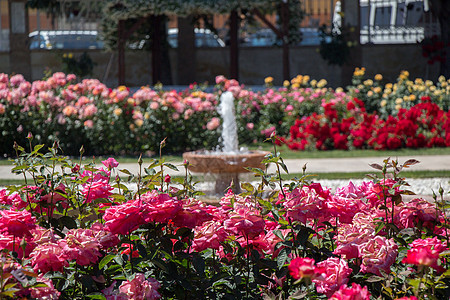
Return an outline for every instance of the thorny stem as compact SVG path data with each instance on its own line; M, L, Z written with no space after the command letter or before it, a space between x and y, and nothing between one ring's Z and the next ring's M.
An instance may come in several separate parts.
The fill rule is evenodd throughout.
M142 154L141 154L138 160L139 167L138 184L137 183L138 194L139 204L141 204L141 197L140 188L141 182L142 166L143 161L142 158Z
M283 195L283 199L286 199L286 195L283 188L282 184L282 180L280 168L278 162L276 162L277 172L279 180L280 189ZM278 157L277 152L277 150L275 142L273 140L274 152L275 156Z

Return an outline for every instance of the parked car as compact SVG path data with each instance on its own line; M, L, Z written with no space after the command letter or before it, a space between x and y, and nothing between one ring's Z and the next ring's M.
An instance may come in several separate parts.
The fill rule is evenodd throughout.
M218 37L218 36L208 29L198 28L194 28L195 36L195 47L225 47L224 41ZM168 30L168 34L167 41L171 48L178 48L178 28L172 28ZM131 49L143 49L147 46L150 36L146 36L146 38L138 42L131 43L127 46Z
M225 47L225 42L221 39L209 29L199 28L194 28L195 38L195 47ZM173 48L178 48L178 28L172 28L168 30L168 41L169 45Z
M276 45L281 46L282 44L281 40L277 36L270 28L265 28L260 30L250 35L242 45L243 46L253 47L258 46L272 46ZM316 28L299 28L302 38L301 42L297 45L309 46L314 45L319 45L322 39L319 30Z
M103 49L104 45L102 41L98 39L98 31L65 31L67 30L49 31L43 30L41 31L34 31L29 34L30 42L30 50L39 49L45 49L49 50L56 49Z

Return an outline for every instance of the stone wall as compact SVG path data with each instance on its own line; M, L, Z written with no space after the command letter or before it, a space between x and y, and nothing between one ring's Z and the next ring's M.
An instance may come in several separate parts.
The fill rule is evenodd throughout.
M362 62L358 65L366 67L368 74L372 76L378 73L383 74L386 80L395 81L400 70L408 70L413 78L420 77L426 79L437 80L439 69L437 64L429 66L421 54L421 47L417 45L364 45L362 49ZM239 56L240 72L240 82L249 85L263 85L265 77L270 76L275 77L275 84L282 85L282 50L277 48L252 47L254 48L240 48ZM342 78L342 72L340 67L328 65L320 56L315 45L306 47L294 47L290 49L290 73L292 78L298 74L306 74L315 79L325 78L331 86L335 87L344 85L349 82L350 78ZM196 82L201 83L206 81L213 85L215 76L221 74L227 76L229 72L229 53L227 48L206 48L197 50ZM144 51L127 51L126 56L126 85L131 86L139 86L151 84L151 54ZM117 55L96 50L90 50L89 54L96 64L93 77L101 80L111 87L117 86ZM42 78L45 70L49 69L54 72L61 71L61 57L64 52L38 50L31 53L32 79L36 80ZM170 54L173 84L177 85L177 62L176 51L172 50ZM9 73L9 60L8 53L2 52L0 56L0 72ZM106 74L109 61L111 60L110 71ZM75 55L79 55L83 52L71 51Z

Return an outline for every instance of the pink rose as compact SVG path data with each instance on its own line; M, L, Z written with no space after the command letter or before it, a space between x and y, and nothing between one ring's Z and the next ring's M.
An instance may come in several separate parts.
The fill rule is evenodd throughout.
M123 282L120 286L119 291L127 296L127 299L134 300L149 300L158 299L161 297L157 290L161 287L159 282L155 279L151 278L146 279L144 274L138 273L134 276L136 277L130 281Z
M215 128L219 127L220 123L220 119L216 117L214 117L207 123L206 128L211 131L217 129Z
M315 260L311 258L305 258L299 257L294 259L290 262L290 263L288 267L290 274L293 278L297 280L306 277L311 278L311 279L316 277L316 276L320 275L320 272L317 272L315 264Z
M67 233L64 239L60 240L58 243L63 250L66 255L70 259L76 260L77 264L83 266L87 266L96 263L101 255L100 251L99 253L100 246L99 242L95 238L94 233L89 229L70 229Z
M339 290L334 293L331 297L330 300L370 300L370 294L366 286L365 287L361 287L360 285L356 283L352 283L352 287L347 287L346 285L342 285Z
M62 271L64 267L68 266L67 257L62 248L58 244L54 243L48 243L46 244L38 245L33 251L30 255L31 261L33 268L36 272L46 273L50 271Z
M115 206L106 209L103 218L105 221L105 228L110 231L114 234L120 234L125 235L129 234L135 230L141 225L146 223L146 222L143 216L143 209L139 204L137 200L134 200Z
M366 273L370 272L379 276L383 276L379 269L381 269L388 274L390 273L390 266L394 263L397 256L398 250L397 252L398 247L393 239L387 239L381 236L375 236L359 246L360 257L362 258L361 269L361 273Z
M236 208L229 212L229 218L224 221L225 229L236 234L240 234L250 239L256 237L264 231L265 223L259 211L248 207L243 206Z
M333 257L324 261L317 263L317 267L323 268L324 272L322 274L323 278L312 280L316 285L317 292L319 293L326 294L327 297L329 297L343 285L345 285L349 282L348 276L351 274L352 270L348 265L348 264L345 260Z
M194 250L199 252L209 248L210 249L214 249L218 250L221 244L228 236L228 234L223 226L221 222L215 221L209 221L200 226L195 229L193 242L192 246Z
M113 169L111 168L116 168L119 164L115 159L110 157L111 158L105 159L107 160L102 161L103 165L109 170Z
M420 266L427 266L435 269L441 272L444 270L442 266L438 265L439 257L440 253L447 249L441 241L434 237L435 238L417 239L408 245L412 248L407 251L407 256L401 261L404 263L412 264Z

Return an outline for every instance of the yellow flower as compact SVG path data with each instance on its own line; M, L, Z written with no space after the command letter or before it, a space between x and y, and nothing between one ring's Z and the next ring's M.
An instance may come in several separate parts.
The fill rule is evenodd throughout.
M140 119L136 119L135 122L135 124L139 127L141 127L143 125L144 121Z
M372 97L373 95L373 91L368 91L367 94L368 97Z
M150 115L147 111L144 115L144 117L146 120L149 119Z
M118 108L117 108L115 109L114 110L114 115L119 116L122 114L122 109Z
M387 101L386 100L382 100L380 103L381 108L382 107L385 107L387 105Z
M381 93L382 89L381 91L381 87L375 87L374 90L375 93Z
M267 77L264 79L265 84L271 84L273 81L273 77L269 77L271 76Z
M364 83L363 81L364 85L368 86L372 86L373 85L373 81L371 79L367 79L369 80L365 80Z
M383 94L382 96L383 98L387 98L389 96L387 94Z
M317 83L318 82L314 79L313 81L312 79L310 83L312 87L315 87Z
M67 54L65 52L63 55L63 58L67 58Z
M430 88L430 92L431 90L432 92L436 90L436 87L434 86L430 86L429 90Z
M321 88L325 86L326 86L327 82L325 79L321 79L317 84L317 87Z
M308 83L309 79L310 81L310 76L307 75L303 76L302 84L303 83L304 84Z
M376 81L381 81L383 78L384 77L380 74L376 74L374 78Z
M130 130L134 131L133 130L135 129L135 125L134 124L130 124L129 126Z
M441 83L441 86L444 88L448 86L447 82L445 81Z
M393 91L396 91L398 87L397 84L394 84L393 87Z
M339 88L336 88L335 92L338 93L342 93L343 92L343 88L341 87L337 87Z
M133 98L128 98L127 101L128 104L133 105L134 105L135 101Z
M399 104L397 104L395 107L396 110L399 110L403 107Z
M387 83L385 86L386 89L392 89L393 86L392 83Z
M290 83L288 80L286 80L283 82L283 86L285 87L289 87Z
M433 85L433 82L430 80L426 80L425 83L426 86L429 87Z
M437 91L434 91L434 95L437 96L439 96L443 93L439 90L435 90Z
M440 77L439 75L438 81L441 82L441 83L446 81L445 77L442 75Z
M418 87L418 91L422 92L426 90L426 87L423 85L421 85Z
M300 87L300 84L298 83L293 83L292 86L292 88L296 89Z
M409 96L409 100L411 101L415 101L416 99L416 95L412 94Z
M364 89L364 85L360 84L356 87L360 90Z
M391 94L392 92L393 91L389 88L386 88L384 91L384 93Z
M409 100L409 97L405 95L404 97L403 95L403 100L405 101Z
M69 59L72 59L73 58L73 54L71 53L69 53L68 56Z
M398 98L395 100L395 104L399 105L400 104L404 101L403 100L402 98Z
M121 91L126 91L127 90L126 86L121 85L121 86L118 87L118 90Z
M420 78L416 78L415 81L416 84L423 84L423 80Z
M405 77L409 77L409 75L410 75L408 71L404 70L401 72Z

